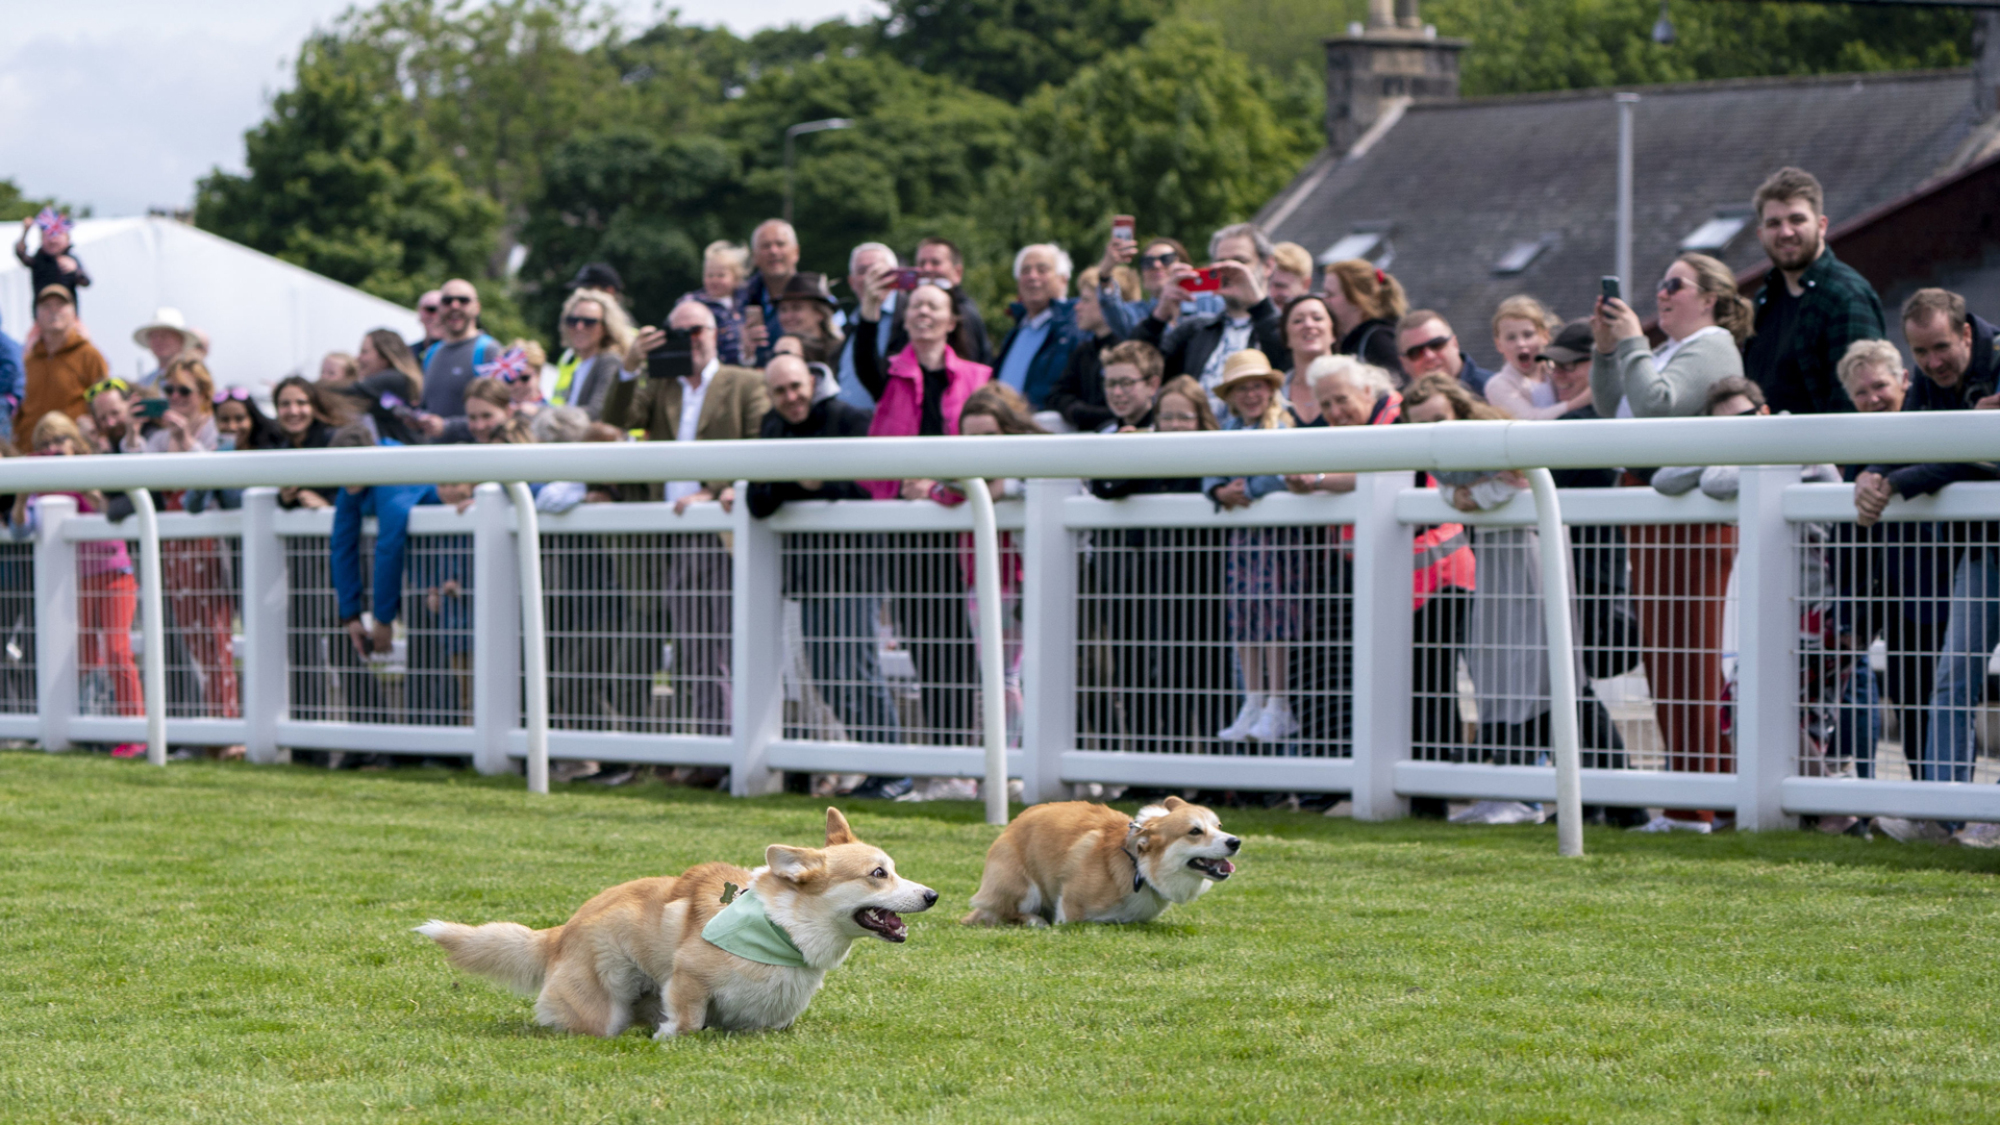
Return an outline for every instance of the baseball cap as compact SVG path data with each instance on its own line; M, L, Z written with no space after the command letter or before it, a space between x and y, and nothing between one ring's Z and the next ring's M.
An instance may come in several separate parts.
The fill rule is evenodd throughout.
M1594 336L1588 320L1578 320L1565 325L1554 338L1535 358L1565 365L1569 365L1590 358L1594 347Z

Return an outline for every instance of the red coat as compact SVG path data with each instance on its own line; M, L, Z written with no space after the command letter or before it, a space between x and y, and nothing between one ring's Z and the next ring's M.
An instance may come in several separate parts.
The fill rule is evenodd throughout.
M922 415L923 373L912 344L890 359L884 389L878 400L868 436L914 436L918 434ZM947 345L943 358L949 378L940 403L947 434L957 435L961 410L973 392L992 378L992 368L959 358ZM862 481L862 485L877 499L895 499L900 491L900 481Z

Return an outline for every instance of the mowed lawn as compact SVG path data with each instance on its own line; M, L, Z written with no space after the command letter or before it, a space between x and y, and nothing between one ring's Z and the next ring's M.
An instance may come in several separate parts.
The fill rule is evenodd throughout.
M1412 1121L1990 1121L2000 1103L2000 854L1795 833L1698 838L1591 831L1586 860L1558 860L1552 829L1361 824L1293 813L1225 811L1224 825L1246 837L1238 878L1152 925L999 932L957 926L993 834L972 805L849 803L857 831L943 895L937 911L912 918L908 944L862 943L791 1031L753 1035L700 1034L663 1045L636 1031L610 1042L553 1034L532 1024L531 1002L454 973L410 927L430 918L553 925L602 886L717 859L752 865L769 842L819 843L823 803L790 796L744 801L650 783L612 792L582 783L537 800L514 781L419 769L365 774L194 762L161 770L98 756L4 752L0 768L0 1120L13 1121Z

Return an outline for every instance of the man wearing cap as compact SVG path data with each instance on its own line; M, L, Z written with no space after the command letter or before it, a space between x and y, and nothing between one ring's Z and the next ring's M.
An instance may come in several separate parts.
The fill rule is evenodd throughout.
M178 308L160 307L152 321L136 329L133 334L134 342L150 351L156 359L155 370L137 379L140 386L156 386L169 363L183 353L198 346L198 339L188 326L184 316Z
M39 337L26 355L26 393L14 421L14 440L17 448L27 448L36 423L49 412L61 412L74 420L87 410L86 390L108 374L108 365L97 349L78 332L74 301L69 289L61 285L48 285L37 293L35 311Z
M437 323L441 308L441 290L430 290L421 295L416 303L416 311L423 330L423 337L409 344L412 354L420 360L426 355L429 349L440 338Z

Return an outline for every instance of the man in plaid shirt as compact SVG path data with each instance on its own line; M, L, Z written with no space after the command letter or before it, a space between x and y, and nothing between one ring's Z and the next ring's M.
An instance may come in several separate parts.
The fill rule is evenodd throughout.
M1828 413L1854 410L1835 372L1839 361L1854 340L1886 338L1885 320L1879 297L1865 278L1835 257L1825 240L1827 226L1821 184L1808 172L1787 166L1772 175L1757 191L1753 201L1759 223L1758 236L1773 265L1756 300L1755 334L1745 346L1745 370L1762 387L1773 413Z

